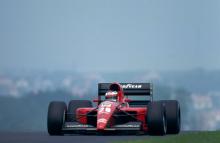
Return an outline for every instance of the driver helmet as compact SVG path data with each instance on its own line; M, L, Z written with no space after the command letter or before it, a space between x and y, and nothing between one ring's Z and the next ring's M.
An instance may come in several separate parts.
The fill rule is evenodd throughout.
M118 93L117 91L113 91L109 90L111 91L107 91L105 95L105 99L108 100L117 101Z

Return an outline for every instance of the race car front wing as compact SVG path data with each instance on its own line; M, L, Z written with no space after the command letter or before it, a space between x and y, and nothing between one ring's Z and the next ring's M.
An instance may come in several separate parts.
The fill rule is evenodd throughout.
M97 128L91 125L85 124L81 124L77 122L65 122L63 126L62 131L66 133L67 132L71 133L78 132L83 132L92 131L96 132L97 130ZM104 131L140 131L142 126L141 123L142 122L127 122L129 123L114 125L115 126L105 128Z

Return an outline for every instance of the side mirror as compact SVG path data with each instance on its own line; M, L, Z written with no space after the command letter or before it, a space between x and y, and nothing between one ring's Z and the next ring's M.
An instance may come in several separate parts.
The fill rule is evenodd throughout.
M133 100L126 98L125 99L124 101L127 102L131 102Z
M99 100L98 99L94 99L93 102L99 102Z

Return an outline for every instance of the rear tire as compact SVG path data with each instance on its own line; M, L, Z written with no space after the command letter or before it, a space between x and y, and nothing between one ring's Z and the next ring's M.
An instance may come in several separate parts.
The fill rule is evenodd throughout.
M70 122L75 122L76 120L76 111L78 108L87 107L92 107L92 102L88 100L71 100L69 103L67 113L67 121Z
M173 100L164 100L162 101L164 105L166 110L167 126L167 133L170 134L178 134L180 132L181 124L181 117L180 106L178 102L179 101Z
M65 113L67 109L66 104L64 102L54 101L50 103L48 109L47 125L48 133L51 135L62 135L62 127L65 120Z
M165 135L167 130L167 124L166 120L165 109L162 103L161 102L157 102L153 101L155 102L150 102L148 105L147 109L148 109L147 115L147 119L148 133L151 135Z

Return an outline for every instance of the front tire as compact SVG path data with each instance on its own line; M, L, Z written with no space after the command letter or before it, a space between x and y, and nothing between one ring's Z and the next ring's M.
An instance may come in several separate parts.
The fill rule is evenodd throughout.
M51 135L62 135L62 127L65 120L65 113L67 109L67 107L65 103L64 102L54 101L50 103L48 108L48 112L47 123L48 133Z
M153 101L155 102L150 102L148 105L147 109L148 109L147 115L147 119L148 133L151 135L165 135L167 130L167 125L166 120L165 109L162 103L161 102L157 102Z

